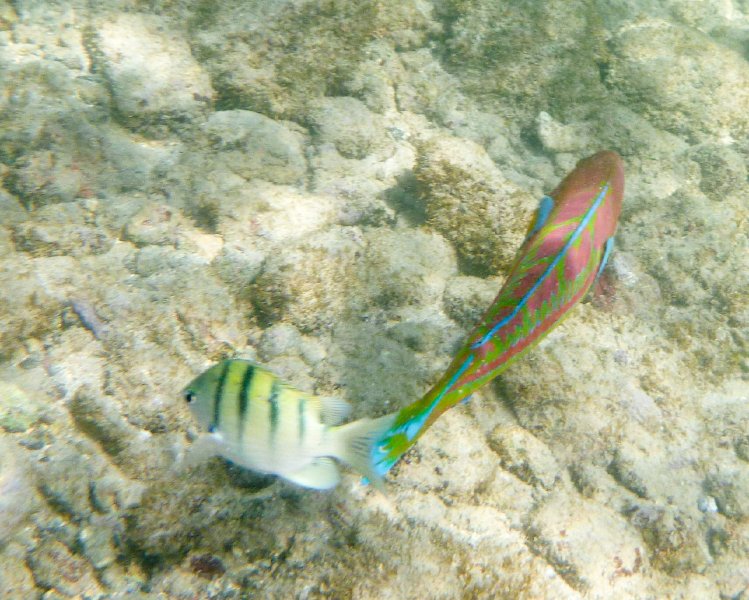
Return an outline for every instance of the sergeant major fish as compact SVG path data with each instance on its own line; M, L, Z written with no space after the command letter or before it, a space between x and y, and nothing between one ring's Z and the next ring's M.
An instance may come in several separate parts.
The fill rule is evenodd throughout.
M420 399L398 411L393 425L372 449L372 460L378 475L384 475L442 413L459 402L467 400L471 394L504 371L511 363L534 346L584 297L604 268L613 245L613 238L621 209L624 187L623 161L615 152L604 151L582 160L549 196L543 197L503 287L438 382Z
M341 399L317 396L300 391L281 381L268 370L250 361L238 359L227 359L211 367L194 379L183 391L183 396L200 425L209 433L198 442L202 452L220 455L243 467L265 473L277 474L299 485L320 490L335 487L341 478L334 458L344 461L377 485L382 480L371 467L371 445L392 425L394 415L373 419L363 419L342 425L337 425L350 413L350 405Z

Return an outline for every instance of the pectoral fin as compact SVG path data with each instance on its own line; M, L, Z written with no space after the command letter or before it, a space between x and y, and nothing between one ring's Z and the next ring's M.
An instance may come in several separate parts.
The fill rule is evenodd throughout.
M590 297L598 301L606 302L606 296L612 296L611 282L606 283L606 279L601 277L613 248L614 237L610 237L605 243L600 261L596 271L595 278L589 290Z
M599 278L602 272L606 265L612 251L614 243L614 238L610 236L605 243L603 255L596 274L596 280Z
M179 470L184 470L191 469L213 457L222 454L223 444L221 437L216 434L201 434L187 450L185 454L177 464Z
M549 196L545 196L541 198L533 219L526 234L525 241L532 237L548 220L550 214L554 206L554 200Z
M322 490L330 489L336 486L340 482L340 477L338 469L335 463L332 459L325 457L318 458L310 464L294 472L281 474L284 478L292 482L305 487Z

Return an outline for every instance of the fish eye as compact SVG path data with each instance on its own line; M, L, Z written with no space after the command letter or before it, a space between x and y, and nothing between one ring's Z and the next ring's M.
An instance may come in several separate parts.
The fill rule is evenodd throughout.
M184 394L184 398L187 403L189 404L195 401L196 399L196 394L191 390L186 390Z

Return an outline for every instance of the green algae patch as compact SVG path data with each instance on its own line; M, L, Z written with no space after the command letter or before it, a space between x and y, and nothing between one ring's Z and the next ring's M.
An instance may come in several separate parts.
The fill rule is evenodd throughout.
M9 433L20 433L28 431L39 419L39 411L37 406L32 402L27 394L19 387L14 384L0 381L0 428Z

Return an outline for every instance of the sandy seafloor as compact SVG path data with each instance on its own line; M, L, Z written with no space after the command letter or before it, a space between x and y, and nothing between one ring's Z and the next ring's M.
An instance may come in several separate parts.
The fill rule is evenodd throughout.
M0 597L12 599L115 598L397 598L746 598L749 594L749 182L749 3L744 0L587 1L405 0L70 1L0 0ZM617 150L626 162L626 192L615 252L600 294L582 304L542 344L469 402L446 413L390 475L384 497L347 470L340 487L323 494L244 472L217 459L188 470L180 462L198 431L178 392L195 374L225 355L256 358L302 389L349 399L356 417L386 414L420 397L441 373L473 322L495 295L539 198L582 158L600 149Z

